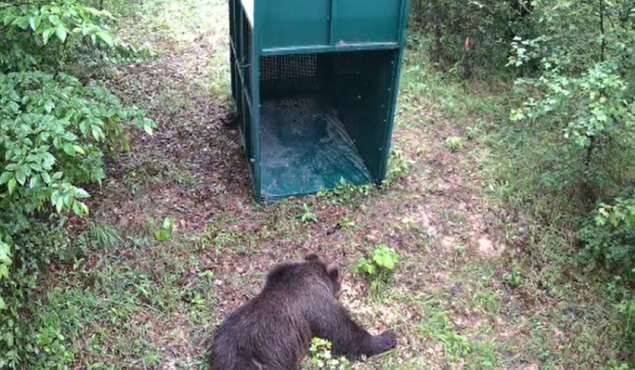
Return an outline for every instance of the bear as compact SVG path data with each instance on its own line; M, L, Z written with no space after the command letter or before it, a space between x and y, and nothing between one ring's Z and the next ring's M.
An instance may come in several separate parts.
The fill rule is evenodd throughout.
M228 315L217 329L208 351L208 364L210 370L296 370L307 352L312 338L317 337L331 341L333 356L343 356L353 361L363 356L367 357L386 352L396 347L397 343L395 334L388 330L378 335L372 335L355 321L337 299L340 288L339 270L335 264L326 264L315 252L305 256L303 260L282 262L274 266L267 274L263 288L257 295Z

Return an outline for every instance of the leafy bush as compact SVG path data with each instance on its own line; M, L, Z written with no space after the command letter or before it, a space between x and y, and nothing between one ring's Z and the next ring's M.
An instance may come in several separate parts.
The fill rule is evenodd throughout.
M117 143L127 149L122 123L131 120L150 133L154 126L153 122L143 118L143 112L135 108L124 108L116 97L97 85L82 86L76 78L61 74L55 79L50 75L39 72L20 72L0 75L0 159L3 170L0 174L0 185L6 185L7 192L0 202L3 209L12 203L24 214L31 214L41 209L49 201L58 211L69 210L80 216L87 212L87 207L80 200L88 197L88 192L72 184L81 183L100 182L105 176L102 159L102 148L109 148Z
M517 85L523 88L525 100L522 108L515 109L511 115L512 121L527 123L534 130L553 133L545 153L551 163L542 176L550 181L543 183L560 194L576 195L578 204L591 205L599 201L610 200L635 186L634 177L629 174L635 165L635 101L633 94L632 62L624 57L635 50L623 42L635 35L635 31L626 29L625 24L633 21L620 18L627 3L601 1L597 4L550 1L538 1L536 11L540 13L539 23L546 34L530 40L515 39L510 65L520 66L531 60L538 61L541 68L540 76L517 79ZM580 237L585 245L584 252L590 264L600 263L607 267L629 272L633 265L632 205L630 200L616 198L613 206L603 203L580 231ZM571 31L588 37L568 38ZM589 20L594 20L596 26L589 26ZM623 45L617 49L614 44Z
M606 268L635 282L635 199L629 199L617 198L612 205L603 203L596 210L593 217L588 220L580 231L579 236L583 244L581 255L587 266L594 268L601 267Z
M487 0L464 2L445 0L428 1L418 0L412 2L412 13L413 23L426 34L424 40L428 45L432 61L444 68L458 74L465 79L477 75L489 75L493 72L501 73L504 69L510 41L516 36L528 37L533 34L531 13L532 9L531 1L505 1Z
M19 223L13 223L9 212L4 212L0 217L0 224L5 230L9 228L15 233L12 238L13 256L8 278L0 281L0 294L6 302L6 307L0 311L0 368L7 369L21 368L43 369L58 368L68 360L69 349L64 346L60 336L62 328L61 324L47 321L42 321L39 316L40 306L44 303L45 297L34 293L40 288L48 266L57 261L65 261L72 257L68 233L65 229L63 219L54 216L45 223L23 217Z
M25 242L22 234L49 234L46 228L34 229L32 219L53 210L60 212L72 212L81 217L89 211L83 200L90 196L79 184L100 183L105 177L103 154L118 148L128 148L125 132L126 122L134 122L136 126L152 133L155 124L143 116L142 110L124 107L117 98L94 83L84 86L75 78L62 74L56 77L42 72L18 72L0 75L0 186L0 205L3 215L0 219L0 238L3 242L0 271L0 297L9 297L6 303L12 310L0 313L1 321L11 326L0 328L5 339L0 345L7 357L0 356L0 364L6 361L10 364L21 357L14 347L18 346L19 311L15 309L23 304L29 289L35 287L32 277L40 266L44 266L49 254L57 254L56 249L68 245L63 241L55 245ZM15 271L9 269L12 248L17 262Z
M540 66L538 75L517 80L517 85L522 88L524 99L523 107L514 110L511 115L512 121L524 122L538 131L555 133L550 139L553 145L548 151L552 165L548 169L555 179L551 182L560 186L558 191L570 190L574 187L584 187L578 193L588 205L598 200L610 198L626 185L632 187L634 178L622 173L627 168L633 168L635 161L633 148L635 144L635 108L632 61L624 56L632 54L635 50L629 43L635 33L629 25L634 21L628 17L622 20L627 2L610 2L601 1L597 4L565 2L553 0L536 1L537 24L544 34L532 39L515 38L509 65L517 67L533 62ZM571 33L582 37L570 38Z
M56 72L60 68L81 60L85 64L102 63L118 59L129 60L152 56L151 52L145 49L139 50L114 37L109 28L116 20L108 11L95 9L76 0L49 1L45 0L32 0L27 2L5 3L0 2L0 21L4 31L0 39L0 71L15 71L36 69L49 72Z
M39 306L46 303L45 295L36 294L46 270L52 263L70 260L75 252L65 227L67 212L82 217L90 211L84 201L91 195L83 188L88 184L100 183L106 176L103 157L128 148L127 128L143 129L150 135L156 124L145 117L145 113L135 107L125 107L116 96L94 82L86 83L70 74L85 67L83 63L102 64L127 58L141 58L145 56L116 39L109 27L115 19L107 12L89 7L75 0L31 0L22 2L0 3L0 368L63 368L73 360L73 350L64 344L64 325L56 315L38 315Z
M632 358L633 338L632 284L635 280L635 203L633 197L635 186L635 79L634 58L635 15L631 1L578 2L555 0L536 0L533 12L536 28L542 34L528 38L516 37L512 45L512 53L508 65L516 67L531 65L535 67L529 75L516 81L523 101L522 106L512 111L510 117L517 130L534 141L526 149L534 163L525 163L534 170L526 179L514 179L523 185L532 184L536 201L546 208L541 213L555 215L549 219L558 222L555 227L568 228L572 225L582 225L577 234L581 245L579 260L586 271L603 271L622 287L623 294L609 296L608 302L619 303L614 313L625 320L615 322L628 340L615 344L624 349L625 356ZM550 198L545 202L539 198Z

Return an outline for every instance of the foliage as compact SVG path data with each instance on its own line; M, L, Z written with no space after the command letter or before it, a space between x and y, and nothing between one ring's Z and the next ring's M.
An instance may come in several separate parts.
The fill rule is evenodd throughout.
M529 140L517 154L520 159L515 165L517 177L509 180L520 185L515 188L530 194L523 207L545 216L546 226L564 229L581 226L577 232L580 248L578 261L584 271L603 271L620 279L620 284L628 286L633 282L635 239L633 224L635 177L635 70L633 66L635 12L631 1L611 1L580 2L557 0L537 0L532 2L532 20L535 33L528 38L517 35L513 38L508 66L518 69L523 76L515 81L520 102L511 112L510 119L515 141ZM622 302L614 312L626 319L614 322L628 337L630 315L626 308L633 297L631 293L609 298L611 302ZM633 345L631 340L620 343L624 349ZM625 350L624 357L633 357Z
M2 241L2 239L0 236L0 280L9 278L9 268L12 262L11 256L12 257L10 245ZM6 304L1 295L0 298L0 311L6 309Z
M614 205L603 203L599 205L593 217L587 220L584 227L578 232L584 246L581 252L581 258L586 263L588 268L592 269L602 267L615 271L618 275L626 276L628 280L635 282L635 200L631 198L616 198Z
M12 264L15 268L10 269L8 279L0 280L0 291L6 303L6 308L0 311L0 367L9 369L24 366L37 369L52 368L69 360L67 349L62 343L60 322L35 319L32 315L39 305L32 292L37 289L44 272L43 268L55 261L64 261L72 258L73 250L69 248L68 234L64 229L62 219L55 217L50 220L50 225L25 218L18 224L9 223L13 216L7 212L0 217L0 224L3 228L12 227L12 245L14 249ZM24 321L25 314L32 316L30 320Z
M633 98L634 84L631 58L624 58L635 50L628 42L635 33L628 25L634 22L631 16L621 17L628 2L579 3L545 0L536 2L537 24L545 33L533 39L515 38L509 65L517 67L535 61L540 67L538 76L517 79L517 85L523 90L525 100L522 108L515 109L511 116L512 121L527 123L540 130L548 130L562 134L553 138L559 145L553 148L553 157L556 164L553 172L564 186L578 186L582 183L586 189L583 193L591 202L613 193L622 186L625 179L619 172L624 170L624 165L633 166L632 149L635 143L635 107ZM569 38L570 33L586 37Z
M81 200L88 197L88 192L72 184L77 183L100 182L104 177L101 145L105 144L107 148L119 143L124 148L128 148L121 123L133 120L150 133L154 126L153 122L143 118L143 112L137 109L124 108L116 97L97 85L82 86L77 79L61 74L56 80L50 75L38 72L20 72L0 75L0 152L3 171L0 175L0 185L6 185L6 192L0 203L3 208L8 208L11 203L26 215L42 210L45 202L50 202L58 212L71 210L80 217L89 210Z
M331 205L342 204L351 204L355 205L359 203L359 199L368 195L373 191L374 187L372 184L368 184L357 186L351 183L347 182L344 178L340 178L339 184L335 187L329 190L322 188L316 193L316 198L325 198Z
M630 296L625 296L616 306L616 310L620 315L624 323L623 330L623 347L628 348L632 348L635 344L635 294L631 294ZM635 354L630 353L631 358Z
M532 34L531 9L531 1L518 0L512 1L486 0L463 2L447 0L438 0L430 1L418 0L412 2L412 16L415 26L423 32L433 62L447 70L464 78L504 71L509 42L516 36L527 36Z
M72 248L65 228L68 212L80 218L90 212L85 200L90 197L85 185L101 183L106 177L104 157L129 148L127 134L129 128L143 129L150 135L156 126L140 109L123 105L118 98L97 83L82 80L72 74L90 66L107 64L128 58L133 59L144 56L115 37L110 30L115 18L108 12L90 7L77 0L32 0L22 2L0 3L0 368L59 368L73 361L72 353L64 344L62 318L53 316L35 316L43 319L25 320L38 307L33 295L51 263L70 261L77 252Z
M552 138L556 144L547 152L554 164L548 171L554 180L551 184L554 190L569 192L576 187L580 203L602 202L591 222L586 222L579 235L585 245L584 254L592 260L629 271L633 267L632 199L615 198L613 207L603 201L635 187L634 178L623 173L635 165L635 107L632 62L624 57L635 52L635 48L627 43L635 34L629 25L634 23L625 1L573 4L573 2L537 1L538 23L546 33L530 40L515 39L513 46L514 53L509 65L520 66L531 60L539 61L540 74L534 77L518 79L517 84L525 93L524 107L513 110L511 121L527 123L537 129L560 133ZM572 30L575 34L589 36L572 39L567 36ZM592 19L595 26L588 25Z
M70 63L81 60L85 63L106 62L113 59L136 60L140 57L147 57L153 54L146 49L137 50L114 36L110 28L116 19L108 11L95 9L76 0L60 0L56 1L38 0L13 3L0 3L0 23L3 30L0 40L0 70L11 71L34 69L50 72L54 72Z
M522 270L522 266L517 260L513 260L512 263L511 271L503 276L503 280L512 288L518 288L523 283Z
M464 140L460 137L454 136L448 136L445 141L445 145L453 152L458 150L462 148L464 144Z
M377 294L384 284L389 282L400 259L398 254L394 249L390 248L386 245L379 245L368 259L364 257L358 260L353 266L352 271L354 275L361 274L371 282L371 291Z
M176 226L172 218L166 217L163 222L162 227L154 232L154 238L160 242L165 242L169 241L172 236L173 231L175 230Z
M301 216L301 220L306 223L308 222L312 222L317 223L318 221L317 215L313 212L312 208L307 204L303 202L303 213Z
M396 148L391 148L388 164L388 170L386 175L386 179L383 181L382 186L384 188L388 188L394 184L398 179L406 177L412 169L414 161L407 157L405 153L401 150Z
M319 369L340 370L350 369L350 362L345 357L333 358L331 353L332 343L325 339L314 337L311 341L310 350L309 348L310 357L307 369L315 370Z

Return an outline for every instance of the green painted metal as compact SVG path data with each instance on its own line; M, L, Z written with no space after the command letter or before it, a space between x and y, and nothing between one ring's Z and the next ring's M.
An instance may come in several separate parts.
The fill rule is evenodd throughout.
M375 42L397 42L401 32L401 8L403 2L395 0L333 0L336 14L334 34L331 37L335 44L341 43L346 44L350 43Z
M314 193L323 188L329 189L338 185L341 179L354 184L381 183L385 176L390 148L409 1L404 0L230 0L230 19L232 94L240 119L241 139L252 177L255 199L265 203L287 197Z
M378 50L386 50L397 49L399 48L399 44L395 42L367 42L365 43L356 43L333 45L314 45L302 46L267 48L261 51L261 55L265 56L280 55L305 54L314 53L327 53L349 51Z

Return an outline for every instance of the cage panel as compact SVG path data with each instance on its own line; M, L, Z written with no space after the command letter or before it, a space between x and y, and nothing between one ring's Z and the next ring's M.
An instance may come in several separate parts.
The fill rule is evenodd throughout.
M333 2L333 21L334 23L331 38L334 44L365 43L398 42L401 29L400 28L402 9L403 5L401 1L393 0L340 0Z
M279 96L289 96L295 93L302 93L319 88L319 79L317 65L317 54L299 54L297 55L269 56L260 58L260 86L261 92L270 97Z
M327 45L329 41L329 21L331 13L331 0L313 0L309 1L287 0L277 0L273 1L263 1L259 9L261 12L258 16L258 21L263 22L258 24L259 30L262 37L262 48L272 48L311 45Z
M392 99L394 95L393 86L398 51L392 50L381 50L379 51L362 51L358 52L325 54L323 58L329 72L326 95L331 105L336 108L342 121L372 175L372 179L377 183L383 179L383 169L388 158L392 119L391 115Z
M251 107L253 88L252 74L253 68L251 61L253 60L253 30L247 17L246 11L241 5L241 0L229 0L230 14L230 53L232 96L236 105L237 112L239 113L239 126L241 141L243 147L248 158L252 158L254 153L252 146L254 139L252 123L253 123L253 113Z

